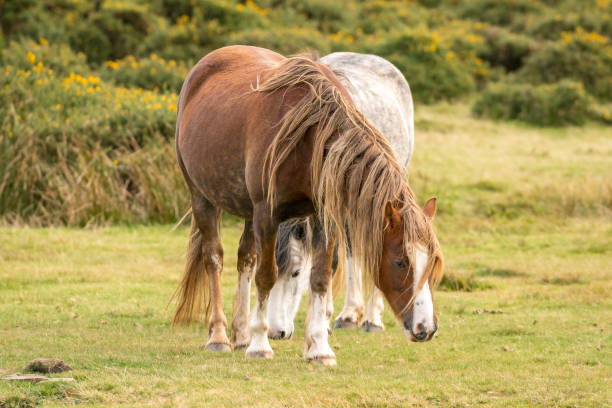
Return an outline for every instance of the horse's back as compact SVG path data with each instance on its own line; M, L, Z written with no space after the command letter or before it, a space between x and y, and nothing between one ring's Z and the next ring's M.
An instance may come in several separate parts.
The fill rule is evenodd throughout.
M319 60L338 74L338 78L349 92L355 105L365 116L388 140L404 170L407 170L413 152L414 142L413 103L409 85L401 73L395 66L385 59L375 55L346 52L335 52L324 57Z

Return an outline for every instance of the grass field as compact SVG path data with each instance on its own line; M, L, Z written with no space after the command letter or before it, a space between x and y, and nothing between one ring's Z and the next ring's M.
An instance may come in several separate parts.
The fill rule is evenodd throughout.
M207 331L202 327L172 331L169 325L174 308L168 302L182 270L188 231L184 227L170 233L171 225L89 229L38 229L7 227L0 229L0 375L16 372L35 357L58 357L73 367L74 383L15 384L0 380L0 407L14 407L79 405L277 407L487 406L598 407L611 406L612 262L612 141L608 129L592 125L582 128L545 129L470 119L466 105L440 105L417 108L417 142L409 179L422 203L431 195L439 196L438 236L445 254L447 277L435 297L440 326L437 338L425 344L409 343L388 310L384 319L387 331L367 335L354 331L335 331L329 341L337 355L338 367L329 368L309 364L302 359L305 311L303 302L292 340L271 342L276 357L271 361L247 360L242 352L215 355L202 350ZM223 230L225 253L224 291L226 312L229 317L236 278L236 252L240 226L235 219L226 218ZM342 304L342 294L336 300L336 312Z

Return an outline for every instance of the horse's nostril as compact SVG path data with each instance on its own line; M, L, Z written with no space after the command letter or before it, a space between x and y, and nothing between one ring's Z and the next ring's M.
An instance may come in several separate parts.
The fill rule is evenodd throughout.
M428 334L426 328L423 323L418 323L416 328L416 332L412 333L417 340L421 341L426 339Z
M280 338L284 338L285 336L285 331L282 331L282 330L278 333L280 334Z

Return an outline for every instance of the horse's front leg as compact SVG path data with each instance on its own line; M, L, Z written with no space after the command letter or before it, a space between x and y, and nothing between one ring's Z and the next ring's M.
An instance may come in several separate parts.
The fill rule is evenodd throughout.
M310 280L311 288L310 300L306 324L305 347L305 356L309 361L316 362L326 365L336 365L335 355L328 343L329 320L327 294L331 276L331 266L336 237L328 237L327 242L322 226L313 215L313 261Z
M268 339L268 332L267 309L270 292L277 278L277 267L275 257L275 249L278 224L272 219L268 206L264 205L257 205L254 210L253 223L257 256L255 279L257 294L254 308L251 313L249 326L251 333L251 340L246 352L247 357L272 358L273 352Z

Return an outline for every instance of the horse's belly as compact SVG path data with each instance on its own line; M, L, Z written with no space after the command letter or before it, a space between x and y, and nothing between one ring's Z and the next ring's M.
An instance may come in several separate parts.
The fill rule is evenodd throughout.
M252 203L244 182L244 174L230 171L226 173L228 177L221 180L215 180L208 183L201 183L201 190L205 197L216 207L233 215L246 219L251 219L253 210Z

